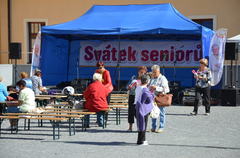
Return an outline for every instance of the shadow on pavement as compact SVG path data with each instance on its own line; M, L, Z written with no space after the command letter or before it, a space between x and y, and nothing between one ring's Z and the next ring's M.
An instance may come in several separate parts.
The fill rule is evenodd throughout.
M227 149L236 150L240 150L240 148L232 147L225 147L221 146L223 147L219 146L210 146L206 145L208 146L200 145L190 145L176 144L149 144L152 145L167 146L167 147L171 146L176 147L184 147L199 148L206 148L221 149Z
M0 137L0 139L5 139L18 140L43 140L45 139L37 138L25 138L21 137L21 138L7 137Z
M2 132L1 134L5 134L18 135L24 135L28 136L26 135L39 136L52 136L52 134L47 134L41 133L37 134L39 133L18 133L20 132L11 134L10 131L8 134L7 132L5 133ZM0 139L2 138L1 136Z
M137 131L134 131L130 132L126 130L117 130L105 129L99 128L101 129L93 129L89 128L89 130L88 128L86 132L91 133L137 133Z
M107 146L136 146L136 143L119 142L98 142L82 141L41 141L43 142L47 142L62 143L76 144L85 145L92 145Z
M171 113L166 113L166 115L181 116L192 116L189 114L183 114Z
M179 116L193 116L194 117L196 115L192 115L189 113L188 115L187 113L183 114L171 113L166 113L166 115ZM202 115L207 116L204 114L196 114L198 115Z

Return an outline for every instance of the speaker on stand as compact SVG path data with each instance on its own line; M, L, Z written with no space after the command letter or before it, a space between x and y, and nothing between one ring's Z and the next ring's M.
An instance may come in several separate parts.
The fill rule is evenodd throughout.
M9 48L9 59L13 59L15 60L14 69L14 83L18 82L16 81L17 79L17 59L21 59L22 58L21 43L13 42L15 43L10 43Z
M224 106L240 106L240 89L235 87L235 85L233 85L233 60L238 60L238 43L226 43L225 50L225 60L231 60L230 73L230 85L228 85L228 88L222 89L221 94L221 105Z
M21 43L15 43L17 42L13 43L10 43L9 54L9 59L21 59L22 58Z
M238 43L226 43L225 50L225 60L231 60L230 73L230 86L228 87L233 88L233 60L237 60L238 58Z
M237 54L238 50L238 43L226 43L225 50L225 60L237 60L238 56L238 52Z

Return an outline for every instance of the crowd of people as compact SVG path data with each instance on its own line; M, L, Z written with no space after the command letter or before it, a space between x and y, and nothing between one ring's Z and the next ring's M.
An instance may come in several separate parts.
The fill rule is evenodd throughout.
M146 140L145 135L147 128L147 123L148 117L153 107L154 100L154 96L161 94L164 94L169 93L170 89L169 91L168 81L164 75L160 73L160 66L154 64L151 68L152 72L148 73L146 67L141 65L138 69L138 76L136 79L132 79L132 80L128 86L128 89L130 93L129 97L128 118L129 127L128 131L132 131L132 127L134 122L134 118L135 116L137 120L138 134L138 139L137 144L141 144L146 145L148 144ZM165 126L165 117L166 109L163 105L158 108L160 109L159 118L159 127L157 124L157 120L156 118L152 118L152 124L151 131L154 132L158 133L162 132Z
M29 77L27 72L21 72L20 75L20 79L16 84L16 88L12 88L8 91L6 86L2 83L3 79L0 75L0 101L4 101L9 100L7 101L15 100L19 100L19 97L22 90L18 83L23 83L20 85L24 84L24 87L30 89L31 92L32 90L34 95L39 95L47 91L45 90L47 89L43 88L42 83L41 72L38 68L37 70L36 68L35 73L32 77Z
M33 112L36 108L35 95L38 95L46 91L42 86L41 71L37 68L34 75L30 78L28 77L28 73L24 72L20 72L20 78L21 78L16 84L16 88L11 91L10 94L7 90L7 87L1 83L3 79L1 77L0 80L0 101L15 101L13 102L8 102L7 104L7 108L6 112L10 113L14 113ZM16 119L10 119L10 126L11 130L13 130L17 128L17 124L18 120ZM1 113L3 112L3 108L1 105Z
M136 119L138 134L137 144L142 145L147 145L146 136L148 118L153 108L154 100L156 96L169 93L170 91L167 78L162 74L158 65L152 65L150 73L145 65L138 67L138 72L137 77L132 77L130 83L127 87L129 96L128 101L128 120L129 126L127 130L129 132L133 131L133 125ZM109 107L110 97L113 87L110 73L104 66L104 62L97 62L96 66L97 68L93 75L93 81L84 91L83 95L85 99L84 108L89 110L91 112L96 112L97 116L97 123L99 127L104 126L105 112ZM46 89L42 85L41 72L38 68L30 79L25 71L20 74L21 80L17 82L17 93L19 93L18 98L15 98L17 101L14 106L9 105L6 111L11 113L30 112L36 107L35 96L46 92ZM197 115L199 103L203 96L203 103L206 108L206 115L210 115L210 87L211 73L208 67L208 59L201 59L199 68L196 72L193 71L196 82L196 94L193 113L192 111L190 115ZM166 106L159 106L159 118L151 118L151 132L159 133L163 132L166 124ZM0 101L5 101L13 98L9 96L6 86L2 82L3 79L0 76ZM89 116L88 114L84 126L89 128ZM10 120L11 126L16 127L17 121L15 120Z
M128 87L129 93L128 116L128 120L129 126L128 131L133 131L134 116L137 121L138 135L137 144L148 145L145 134L147 129L147 121L155 100L154 99L154 95L155 97L161 94L166 94L170 92L167 78L160 72L160 66L154 64L151 68L152 71L148 74L146 66L140 66L138 69L138 78L132 78ZM208 60L204 58L199 61L200 63L199 69L195 72L193 69L194 75L195 80L196 78L195 91L195 95L194 110L189 115L198 115L198 108L200 104L200 100L203 100L203 104L205 107L206 115L210 115L210 82L212 77L210 69L208 67ZM165 126L166 120L166 106L159 106L160 113L158 118L152 118L151 132L159 133L163 132ZM159 125L156 123L159 118Z

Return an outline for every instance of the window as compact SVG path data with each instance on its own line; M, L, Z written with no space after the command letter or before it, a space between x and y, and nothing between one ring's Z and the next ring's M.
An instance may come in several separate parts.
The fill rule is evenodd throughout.
M28 64L31 64L32 54L32 52L35 40L38 33L41 29L41 27L46 25L46 23L44 22L27 22L28 38L28 52L31 52L28 55Z
M213 19L209 18L210 19L206 18L207 19L193 19L191 20L197 23L210 29L214 29L213 26Z

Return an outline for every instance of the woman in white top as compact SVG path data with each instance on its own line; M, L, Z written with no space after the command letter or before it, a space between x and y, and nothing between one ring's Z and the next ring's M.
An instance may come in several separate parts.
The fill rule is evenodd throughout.
M12 104L8 105L7 113L15 113L28 112L32 112L36 107L35 97L34 93L32 89L26 87L26 82L23 80L19 80L16 85L18 86L20 90L19 97L17 103ZM17 125L17 120L13 119L15 120L10 120L10 122L12 129L15 129Z

